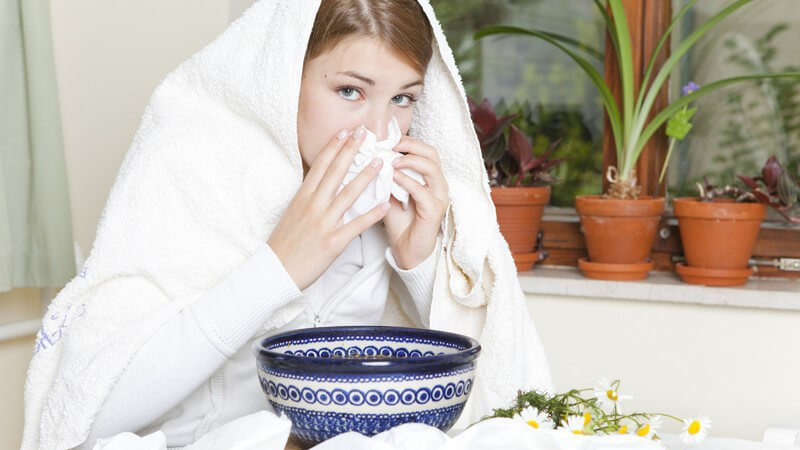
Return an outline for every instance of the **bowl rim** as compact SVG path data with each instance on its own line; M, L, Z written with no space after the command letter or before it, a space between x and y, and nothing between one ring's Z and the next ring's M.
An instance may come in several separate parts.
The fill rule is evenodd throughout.
M445 331L421 328L386 326L331 326L327 327L301 328L258 339L253 345L253 351L258 362L280 369L307 370L319 372L378 373L429 372L471 363L477 358L481 350L481 346L478 341L468 336ZM402 333L421 333L438 339L459 340L465 343L467 348L454 353L441 355L395 358L361 358L357 359L301 356L273 351L266 348L269 343L309 333L310 331L328 334L349 333L367 333L379 331L392 331Z

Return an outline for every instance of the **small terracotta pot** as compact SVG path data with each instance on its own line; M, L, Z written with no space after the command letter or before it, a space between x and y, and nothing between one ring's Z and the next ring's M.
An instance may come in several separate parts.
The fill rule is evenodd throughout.
M496 208L497 218L501 233L508 243L518 271L530 270L538 259L538 254L535 250L537 236L540 229L544 207L548 204L550 196L550 186L535 186L533 187L491 187L491 196Z
M644 279L652 266L647 263L664 206L664 197L644 197L634 200L625 200L609 199L594 195L576 197L576 210L581 220L590 263L629 265L627 268L620 267L599 271L594 269L591 274L584 272L587 276L601 279L620 280L619 273L625 273L624 280Z
M704 202L696 198L678 198L673 201L674 212L678 220L680 233L687 265L678 272L686 283L721 286L745 284L751 271L748 266L761 224L766 214L767 206L759 203L739 203L731 200Z

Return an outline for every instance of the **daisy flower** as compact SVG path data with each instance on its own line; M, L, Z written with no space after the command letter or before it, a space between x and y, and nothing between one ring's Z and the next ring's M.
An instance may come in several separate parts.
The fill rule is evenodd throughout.
M646 422L634 430L634 435L645 438L651 438L654 434L660 428L662 420L660 416L656 415L655 416L649 417Z
M711 426L711 418L701 415L695 418L684 419L683 433L681 433L680 438L685 445L701 442L708 434L708 430Z
M570 432L574 434L584 434L584 417L579 415L573 415L567 417L566 421L562 421L562 425L557 429Z
M514 419L519 420L536 429L553 429L554 425L552 421L546 413L540 411L536 408L532 406L528 406L521 411L521 412L514 416Z
M619 403L620 400L628 400L634 398L630 395L621 395L615 388L614 383L608 381L605 377L598 380L597 385L594 390L595 396L603 406L607 407L611 412L615 408L618 413L623 412Z
M615 433L618 434L629 434L629 432L633 431L634 427L632 425L630 428L628 424L623 424L617 429Z

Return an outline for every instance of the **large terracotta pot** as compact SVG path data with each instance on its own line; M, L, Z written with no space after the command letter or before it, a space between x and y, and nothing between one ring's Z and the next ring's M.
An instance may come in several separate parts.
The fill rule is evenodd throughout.
M538 259L539 253L535 249L537 237L541 224L541 220L544 208L549 203L550 191L550 186L535 186L533 187L491 187L491 196L496 208L498 222L501 233L508 243L518 271L530 270Z
M752 270L748 265L762 222L766 214L766 206L758 203L739 203L731 200L704 202L696 198L678 198L673 201L674 212L678 220L680 233L687 265L679 264L677 270L682 279L687 283L717 286L729 286L745 284Z
M611 280L633 280L645 278L652 266L649 256L664 206L664 197L644 197L634 200L626 200L608 199L601 196L576 196L576 209L581 221L588 252L589 259L579 261L579 266L587 278Z

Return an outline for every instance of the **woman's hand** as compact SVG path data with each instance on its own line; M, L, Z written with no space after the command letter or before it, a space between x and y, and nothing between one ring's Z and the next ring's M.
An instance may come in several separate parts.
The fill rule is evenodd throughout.
M351 206L377 174L383 162L378 157L337 194L338 189L364 138L363 128L359 127L349 139L346 129L333 138L314 161L298 191L270 236L267 243L280 260L286 270L301 291L315 281L341 253L350 241L384 217L388 210L390 203L385 203L343 225L343 215Z
M406 154L393 162L394 169L412 168L421 174L426 184L425 186L398 170L394 171L394 181L407 190L411 196L408 209L404 211L401 203L393 197L390 198L391 207L383 220L396 262L401 269L409 269L415 267L426 259L433 251L443 218L449 203L449 195L448 186L443 173L436 149L408 136L403 136L395 150Z

